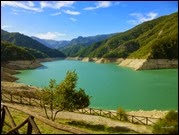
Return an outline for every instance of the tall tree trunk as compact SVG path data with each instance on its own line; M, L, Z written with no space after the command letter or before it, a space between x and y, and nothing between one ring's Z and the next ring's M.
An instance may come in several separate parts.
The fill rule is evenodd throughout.
M51 120L53 120L53 109L52 105L50 105L51 115Z
M61 109L56 111L52 120L53 122L55 120L57 113L64 110L65 109Z
M49 120L49 118L46 107L45 106L44 104L43 107L45 111L46 116Z

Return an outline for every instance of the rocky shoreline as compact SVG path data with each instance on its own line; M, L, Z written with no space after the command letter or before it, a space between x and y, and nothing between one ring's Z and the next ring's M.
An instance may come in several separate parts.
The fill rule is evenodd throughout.
M101 58L93 57L95 58L87 57L68 57L65 59L70 60L81 60L83 62L88 62L103 63L117 63L118 64L120 63L125 59L121 58Z
M123 61L118 65L120 66L124 66L129 67L135 70L142 70L157 69L169 69L178 68L178 60L176 59L168 60L170 59L127 59Z
M82 57L68 57L65 59L72 60L80 60L84 62L88 62L103 63L115 63L119 65L120 66L128 67L133 69L136 70L141 70L158 69L169 69L178 68L178 59L171 59L173 60L165 59L132 59L116 58L98 58Z
M33 61L29 60L24 60L10 61L3 63L1 63L1 81L14 82L17 80L18 80L18 78L14 76L13 75L21 72L17 71L17 70L32 69L33 69L43 66L41 63L42 62L46 62L51 61L65 59L63 58L46 58L44 59L37 59Z
M115 63L119 65L120 66L128 67L133 69L136 70L140 70L159 69L163 69L178 68L178 60L176 59L168 60L170 59L132 59L114 58L101 58L77 57L69 57L65 58L52 58L38 59L33 61L23 60L14 61L10 61L1 65L1 80L13 82L19 79L12 75L20 72L16 71L16 70L31 69L37 68L44 65L41 64L41 62L45 62L59 60L65 59L68 60L79 60L85 62L105 63Z

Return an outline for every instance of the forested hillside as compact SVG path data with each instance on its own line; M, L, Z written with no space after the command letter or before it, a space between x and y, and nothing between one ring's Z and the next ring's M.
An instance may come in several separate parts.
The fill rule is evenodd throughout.
M1 42L1 61L4 62L2 61L17 60L33 60L37 58L43 58L48 57L47 55L43 53L36 50L24 47L20 47L12 44L13 43L2 41Z
M78 52L73 56L90 57L96 57L117 58L149 58L158 59L163 58L174 59L178 59L178 12L170 15L165 16L149 21L143 23L125 32L121 33L120 33L100 42L92 44L92 45L86 47L80 48L79 46L79 50L75 50ZM73 51L73 48L70 50L68 51Z
M18 46L25 47L37 50L44 53L45 54L50 57L64 57L65 55L61 52L58 50L49 48L35 40L25 35L18 33L10 33L1 29L1 40L3 41L7 41L12 43Z

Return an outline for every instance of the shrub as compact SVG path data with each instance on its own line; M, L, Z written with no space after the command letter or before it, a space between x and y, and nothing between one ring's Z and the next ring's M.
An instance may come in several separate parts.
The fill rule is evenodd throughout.
M178 134L178 112L174 111L169 111L167 115L162 119L159 120L153 127L153 133L158 134Z
M118 108L117 112L117 116L121 119L120 120L128 121L128 118L126 113L124 109L120 108Z

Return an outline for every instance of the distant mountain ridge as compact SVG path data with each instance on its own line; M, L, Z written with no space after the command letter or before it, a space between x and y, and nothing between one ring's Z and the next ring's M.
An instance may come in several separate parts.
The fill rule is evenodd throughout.
M52 49L57 49L65 46L69 44L67 43L71 42L66 40L59 41L53 40L41 39L37 37L33 36L31 38L39 42Z
M72 46L75 45L79 45L80 44L86 46L90 45L97 42L104 40L116 34L116 33L112 34L107 34L92 36L84 37L80 36L71 40L69 44Z
M1 29L1 41L7 41L12 43L16 45L21 47L25 47L37 50L45 54L50 57L65 57L65 56L62 52L58 51L60 50L52 49L46 46L31 38L27 36L16 32L10 33Z
M59 40L61 41L51 40L43 39L33 36L31 38L45 45L50 48L61 49L65 49L70 47L71 46L80 45L87 46L97 42L101 41L110 37L114 35L115 35L115 33L113 34L107 34L92 36L84 37L80 36L69 41L67 40Z
M170 15L163 16L153 20L142 23L127 31L117 34L102 41L94 43L94 44L87 46L83 46L73 47L62 50L61 51L65 53L68 56L90 57L117 58L134 58L155 59L178 59L178 12L177 12Z
M113 36L117 34L118 33L115 33L111 34L107 34L92 36L84 37L80 36L71 40L66 46L59 48L59 50L66 54L68 56L74 56L82 49L93 44L104 40Z

